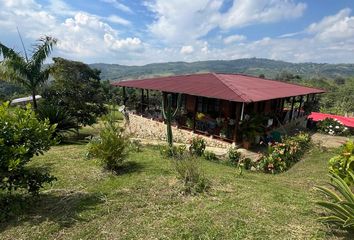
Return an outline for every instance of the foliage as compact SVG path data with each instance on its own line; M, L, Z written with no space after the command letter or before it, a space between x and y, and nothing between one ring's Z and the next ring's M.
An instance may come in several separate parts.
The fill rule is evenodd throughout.
M323 120L318 122L317 125L318 130L323 133L331 135L337 135L341 136L346 135L349 133L348 128L343 125L340 121L331 118L327 118Z
M201 163L199 159L195 157L188 155L182 155L173 161L174 168L177 174L177 176L183 183L183 188L182 192L186 194L194 194L201 193L207 190L210 186L208 179L204 175L204 173L201 167Z
M106 80L101 82L101 86L105 103L112 103L117 104L121 103L121 99L122 100L120 96L121 95L120 90L121 89L112 85L111 84L109 80Z
M29 105L24 109L17 108L10 110L7 103L0 106L0 189L5 189L9 191L15 190L18 188L23 188L33 194L37 194L40 188L42 188L44 183L49 183L56 179L48 173L39 169L30 168L25 165L31 161L31 160L34 155L44 154L55 142L52 138L52 135L55 131L55 125L51 126L48 120L40 121L36 118L35 113L31 110Z
M130 141L130 149L135 152L142 152L142 148L143 146L140 140L138 140L134 139Z
M345 143L341 149L341 153L340 154L333 157L329 160L329 169L330 173L333 173L337 175L341 178L350 186L350 185L354 185L354 178L352 177L354 173L354 143L353 141L349 141Z
M37 44L34 47L32 51L33 53L29 59L25 49L25 56L21 56L18 52L4 45L0 41L0 56L2 55L4 59L0 63L0 77L5 80L15 82L19 84L28 90L32 94L33 102L33 107L37 109L37 102L34 96L37 95L38 88L48 79L49 75L49 68L43 68L43 64L44 62L50 54L54 45L56 44L57 40L54 38L46 36L39 39Z
M178 94L177 105L176 109L175 109L173 113L172 108L172 94L167 94L167 103L166 110L164 105L165 100L162 101L162 112L167 128L167 141L170 147L172 147L173 143L173 138L171 125L172 123L172 121L176 116L179 110L181 102L181 94Z
M252 115L242 121L240 125L240 129L244 140L246 140L252 142L254 141L255 136L260 134L264 132L264 122L265 120L263 116L257 115Z
M97 118L107 112L104 102L104 98L99 77L100 72L98 70L92 69L84 63L66 60L61 58L53 58L54 62L52 69L52 74L55 80L43 91L43 97L50 103L65 108L77 121L78 125L91 125L96 122Z
M227 155L227 159L230 164L234 166L237 166L239 162L241 159L241 153L239 151L238 152L236 147L230 147L228 150Z
M190 141L190 145L189 150L191 154L198 156L202 156L206 147L206 143L204 139L202 137L198 136L197 137L193 137Z
M111 114L111 117L106 120L103 125L98 137L93 137L88 144L88 148L87 157L96 157L100 159L104 168L109 170L116 171L120 169L125 161L129 154L130 148L130 144L129 135L125 131L125 129L121 127L114 117L114 114Z
M43 120L48 119L49 122L51 126L56 126L55 131L53 135L56 137L64 133L69 132L73 132L77 128L77 124L75 118L71 116L69 112L62 107L48 103L44 102L40 104L39 105L37 111L36 110L38 119Z
M252 168L253 162L252 164L252 159L248 158L241 158L238 164L238 166L246 170L250 170Z
M26 92L23 86L20 86L14 83L1 80L0 81L0 103L3 101L9 101L13 99L13 98L20 97L26 95Z
M185 155L186 155L186 145L171 146L169 145L163 145L159 147L160 151L160 153L163 157L168 158L174 158L179 157Z
M215 153L214 152L205 150L203 154L204 159L205 159L209 161L215 161L219 160Z
M347 184L340 176L335 173L333 173L331 177L331 181L330 185L334 188L334 191L328 188L320 186L316 188L325 195L331 201L320 201L316 203L329 211L331 215L322 217L318 219L324 222L338 225L343 228L347 229L354 230L354 194ZM354 178L354 174L350 173L352 178Z
M267 173L278 173L283 172L287 170L294 164L299 161L305 152L308 148L310 144L311 139L309 134L301 132L294 136L285 138L282 143L276 143L273 145L269 145L267 154L263 155L257 164L257 168Z

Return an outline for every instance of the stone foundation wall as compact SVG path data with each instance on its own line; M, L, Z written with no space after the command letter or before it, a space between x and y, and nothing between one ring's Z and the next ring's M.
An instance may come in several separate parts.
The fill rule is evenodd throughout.
M129 125L128 129L135 137L139 138L157 140L166 140L166 124L150 119L133 114L129 114ZM177 127L172 126L173 138L175 142L183 143L187 144L189 140L196 136L199 136L206 140L206 145L212 147L229 148L232 144L214 138L196 134L191 131L186 130L182 129L178 129Z

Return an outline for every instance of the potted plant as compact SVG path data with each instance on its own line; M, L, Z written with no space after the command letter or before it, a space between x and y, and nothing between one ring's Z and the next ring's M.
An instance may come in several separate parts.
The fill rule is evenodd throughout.
M227 127L225 126L223 126L220 131L220 137L225 138L226 138L227 134Z
M255 141L255 137L263 132L264 130L263 118L260 116L252 116L254 117L249 117L244 119L241 123L240 125L240 129L242 134L242 144L245 149L249 149L251 145Z
M193 120L191 118L187 118L186 123L187 127L189 128L193 128Z

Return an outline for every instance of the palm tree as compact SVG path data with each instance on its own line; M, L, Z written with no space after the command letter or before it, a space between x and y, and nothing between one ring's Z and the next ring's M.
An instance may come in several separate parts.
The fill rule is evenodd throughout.
M32 55L29 59L25 49L24 50L24 56L12 49L6 46L0 42L0 57L2 54L3 59L0 63L0 78L9 81L13 81L20 84L26 88L32 94L33 104L34 109L37 109L37 102L35 97L39 86L47 80L49 76L49 68L43 69L42 66L44 62L51 52L54 45L56 44L57 40L49 36L46 36L39 39L37 44L34 46Z

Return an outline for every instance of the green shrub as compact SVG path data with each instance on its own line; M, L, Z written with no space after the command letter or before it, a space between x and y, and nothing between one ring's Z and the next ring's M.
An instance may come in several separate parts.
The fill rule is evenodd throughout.
M124 161L128 157L130 149L130 144L129 135L126 133L124 128L120 127L118 122L115 120L113 115L109 118L106 119L108 120L104 122L103 127L100 131L99 136L92 138L88 145L88 157L96 157L100 159L104 167L109 170L117 171L121 168Z
M241 159L238 164L239 166L240 167L246 170L250 170L252 167L252 160L249 158L241 158Z
M186 155L186 145L181 145L177 146L173 145L172 147L168 145L162 145L158 148L160 149L160 153L163 157L168 158L174 158L179 157L185 155Z
M273 145L269 145L267 154L263 155L259 162L257 164L257 168L267 173L277 173L282 172L287 170L294 164L299 161L305 152L308 148L310 144L311 139L309 134L305 133L300 133L294 136L285 138L282 143L277 143Z
M194 194L201 193L207 190L210 186L208 179L204 175L204 173L201 167L201 162L198 158L188 155L184 155L177 158L175 158L173 162L174 168L177 174L178 179L182 180L183 186L182 192L185 194Z
M334 135L344 136L349 134L349 132L348 128L343 125L340 121L330 118L325 118L324 120L320 121L316 124L317 126L318 131L325 134Z
M64 133L69 132L74 132L77 128L78 127L77 122L74 117L72 117L68 111L63 108L59 106L44 102L39 105L37 109L37 116L40 120L44 120L48 118L50 125L56 125L55 131L54 134L55 137Z
M320 201L316 203L325 208L329 211L331 215L319 218L319 220L324 222L338 225L343 228L347 229L354 230L354 194L353 192L342 178L335 173L333 173L331 177L331 181L330 185L334 188L334 191L325 187L317 187L318 190L323 193L326 197L330 199L330 201ZM354 178L354 174L349 173L353 179Z
M347 141L343 146L341 150L342 151L340 155L335 156L329 160L329 169L330 173L334 173L338 175L349 185L353 185L354 183L354 179L352 178L352 174L354 174L354 142L352 141Z
M204 151L203 157L207 160L210 161L215 161L219 160L215 153L210 151Z
M227 160L231 165L236 166L237 166L241 158L241 153L237 151L237 148L235 147L231 147L228 149L227 156Z
M55 125L51 126L48 120L43 121L39 121L29 105L25 109L17 108L10 110L7 103L0 106L0 189L11 191L20 188L28 189L26 190L33 194L38 194L40 188L42 188L44 183L49 183L56 179L43 169L28 168L27 163L31 161L32 156L42 154L49 149L51 145L55 143L51 135L55 132Z
M192 154L198 156L202 156L206 147L206 143L204 139L202 137L196 136L198 137L193 137L190 142L190 146L189 149L191 153Z

